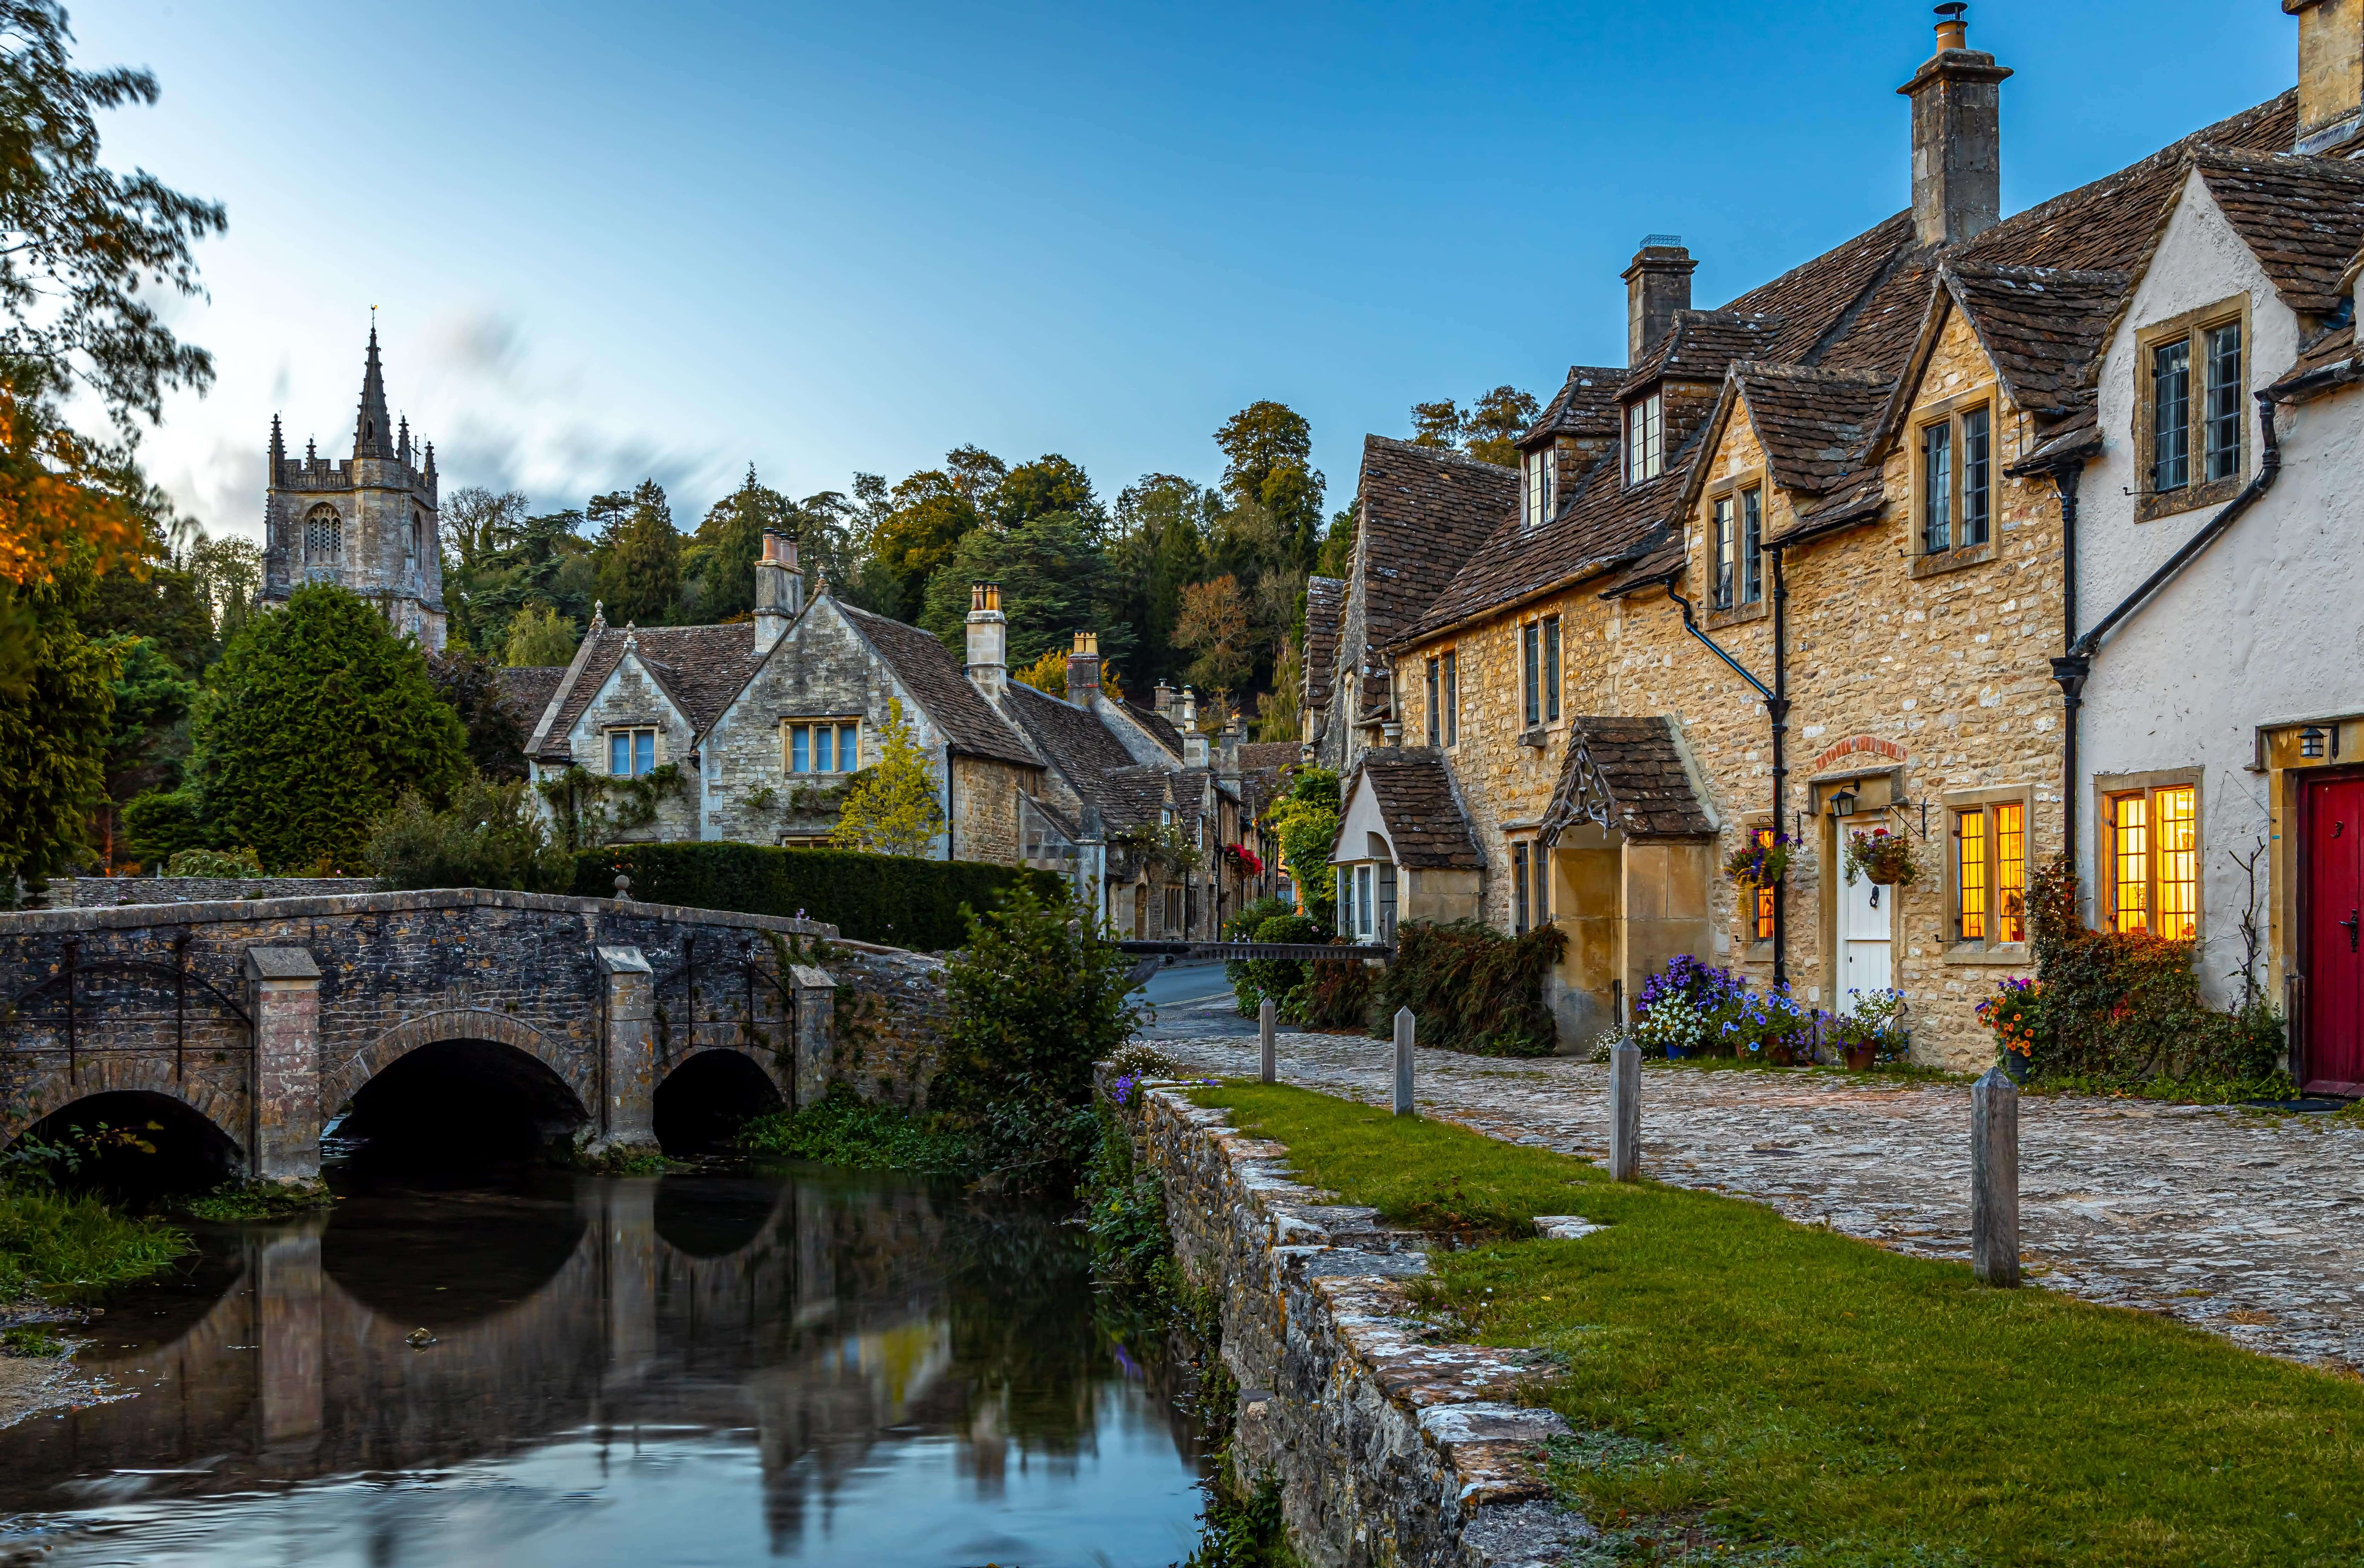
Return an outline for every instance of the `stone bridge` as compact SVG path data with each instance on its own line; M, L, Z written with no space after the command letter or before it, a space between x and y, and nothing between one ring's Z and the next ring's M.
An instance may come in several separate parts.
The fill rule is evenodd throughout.
M678 1073L693 1073L748 1111L805 1104L846 1077L864 1094L922 1096L942 1014L940 964L920 955L837 940L833 927L807 921L641 903L463 889L0 913L0 1144L94 1096L145 1095L178 1102L218 1135L217 1160L254 1178L297 1180L318 1176L323 1125L341 1113L371 1108L374 1084L408 1074L405 1093L374 1093L381 1118L398 1103L404 1115L463 1119L488 1097L523 1107L543 1139L567 1138L589 1152L653 1147L660 1097ZM440 1078L418 1068L466 1066Z

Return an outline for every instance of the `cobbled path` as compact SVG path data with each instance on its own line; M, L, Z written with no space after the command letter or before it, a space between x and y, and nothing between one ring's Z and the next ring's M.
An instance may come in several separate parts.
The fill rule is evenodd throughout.
M2023 1261L2033 1282L2098 1302L2163 1313L2268 1354L2364 1371L2364 1229L2349 1222L2364 1213L2364 1126L2305 1116L2079 1097L2029 1095L2020 1104ZM1743 1196L1904 1253L1968 1261L1969 1090L1800 1071L1710 1072L1645 1065L1643 1080L1643 1170L1656 1180ZM1514 1062L1421 1051L1415 1097L1424 1112L1511 1141L1603 1160L1607 1151L1607 1068L1562 1058ZM1281 1081L1384 1105L1393 1079L1388 1042L1334 1035L1282 1034L1278 1045ZM1210 1077L1254 1074L1254 1039L1166 1040L1154 1047Z

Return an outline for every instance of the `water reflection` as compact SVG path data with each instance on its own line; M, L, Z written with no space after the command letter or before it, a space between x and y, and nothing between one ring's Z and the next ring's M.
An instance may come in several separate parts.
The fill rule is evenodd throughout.
M295 1224L220 1229L185 1278L117 1299L81 1361L139 1396L0 1431L0 1558L73 1562L716 1562L777 1558L801 1563L1159 1563L1188 1552L1199 1454L1159 1346L1097 1319L1077 1233L1043 1212L808 1167L796 1173L362 1185L328 1215Z

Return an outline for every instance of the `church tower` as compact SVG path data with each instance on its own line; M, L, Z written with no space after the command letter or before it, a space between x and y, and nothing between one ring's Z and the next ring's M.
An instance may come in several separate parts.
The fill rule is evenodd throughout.
M397 633L412 635L429 651L440 651L446 635L438 542L437 476L432 444L415 453L407 418L397 424L389 417L374 325L368 342L352 452L348 460L321 460L310 443L300 461L287 458L279 418L274 415L270 438L262 606L283 607L296 585L308 582L339 583L379 607Z

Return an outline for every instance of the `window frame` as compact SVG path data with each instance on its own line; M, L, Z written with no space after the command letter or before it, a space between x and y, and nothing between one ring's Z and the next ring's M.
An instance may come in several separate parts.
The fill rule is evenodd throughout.
M2249 296L2245 293L2137 329L2135 338L2133 424L2137 523L2224 502L2238 493L2254 471L2257 459L2250 392L2255 339ZM2184 444L2185 484L2165 490L2157 487L2157 414L2153 368L2158 351L2180 341L2186 345ZM2228 326L2238 328L2239 347L2233 376L2236 460L2231 473L2212 478L2207 474L2213 357L2208 351L2208 335Z
M861 741L866 720L860 715L812 715L789 717L781 718L781 772L790 778L820 778L842 779L859 770ZM810 740L811 732L825 729L831 733L832 760L840 760L839 764L824 771L815 766L797 767L796 742L801 733L807 739L807 762L817 759L820 748ZM851 729L853 766L842 765L842 760L846 754L846 730Z
M1763 539L1769 484L1765 470L1754 469L1726 474L1714 481L1703 495L1702 543L1707 561L1707 624L1712 628L1769 615ZM1756 544L1753 561L1746 542L1750 495L1756 496ZM1744 597L1753 584L1756 597ZM1723 537L1728 517L1730 538Z
M1441 656L1433 656L1426 659L1424 678L1426 744L1433 749L1442 745L1442 713L1440 702L1440 685Z
M1664 473L1664 390L1655 390L1627 406L1625 421L1625 473L1628 485L1641 484L1659 476Z
M1511 843L1511 936L1524 936L1530 929L1528 917L1530 889L1530 843L1523 839Z
M1541 620L1523 620L1519 624L1521 728L1523 732L1541 727Z
M1457 648L1449 648L1440 654L1444 707L1444 745L1449 749L1458 745Z
M2149 930L2156 925L2160 893L2158 800L2160 793L2189 789L2191 795L2191 936L2174 940L2202 940L2207 930L2204 847L2206 802L2202 770L2191 768L2116 775L2096 775L2093 780L2096 833L2095 874L2095 909L2097 928L2122 930L2118 873L2120 803L2138 795L2146 801L2148 817L2144 873L2146 906L2141 929Z
M1521 455L1521 502L1522 525L1533 529L1549 520L1556 507L1556 453L1555 446L1548 444Z
M602 732L607 749L607 777L642 778L662 764L656 759L659 728L647 725L610 725L603 728ZM628 771L619 774L614 771L615 747L619 740L624 741L627 752ZM647 742L648 766L644 769L640 766L643 738Z
M1561 717L1561 689L1564 673L1561 617L1556 613L1544 617L1540 623L1543 661L1540 681L1544 695L1544 724L1556 724Z
M1954 963L2024 964L2032 961L2025 897L2035 870L2035 787L2030 784L1944 793L1938 800L1944 813L1941 882L1944 899L1944 959ZM1978 816L1981 825L1982 933L1974 939L1961 935L1965 913L1960 828L1964 816ZM2019 814L2019 851L2007 870L2016 872L2016 890L2021 896L2019 921L2021 934L2016 940L2002 940L2002 895L2011 890L2002 849L2002 808L2016 808Z
M1777 926L1779 885L1758 885L1753 889L1749 907L1743 908L1742 917L1746 927L1747 945L1753 953L1760 950L1769 951ZM1769 817L1758 816L1745 819L1742 826L1751 844L1770 845L1778 836L1778 828Z
M1997 417L1997 389L1990 384L1960 395L1917 407L1911 416L1912 517L1911 552L1915 572L1944 570L1992 559L1999 519L1997 495L2001 465L1995 437L2002 423ZM1932 484L1931 437L1942 428L1946 435L1945 497L1946 541L1941 548L1932 546L1932 507L1936 499ZM1971 527L1972 469L1979 471L1979 539L1965 538Z

